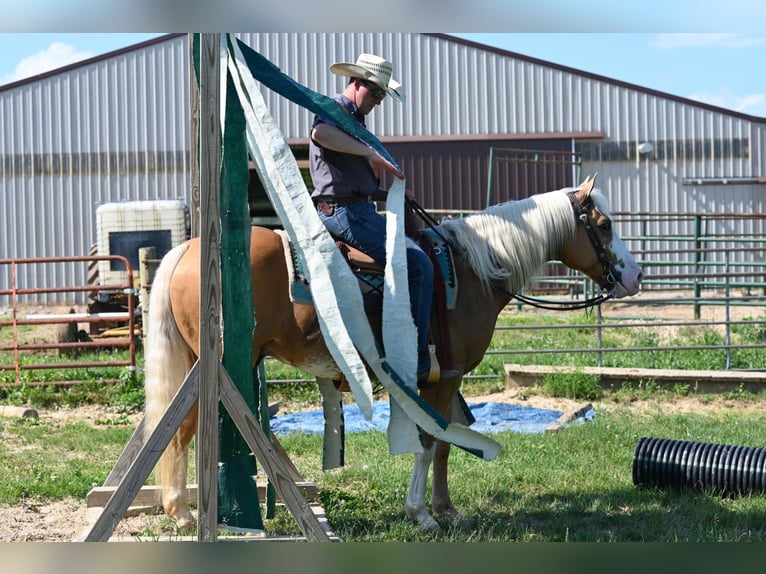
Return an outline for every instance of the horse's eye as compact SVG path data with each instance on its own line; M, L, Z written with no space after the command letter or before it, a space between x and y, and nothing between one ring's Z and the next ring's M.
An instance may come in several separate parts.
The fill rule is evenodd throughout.
M608 220L599 225L599 227L604 233L608 233L611 232L611 221Z

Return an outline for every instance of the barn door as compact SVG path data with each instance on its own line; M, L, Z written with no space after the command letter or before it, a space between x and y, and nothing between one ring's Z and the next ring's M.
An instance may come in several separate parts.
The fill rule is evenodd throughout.
M524 149L514 146L513 148L491 147L489 153L488 181L486 206L506 201L522 199L534 194L579 184L581 161L580 154L565 150L545 149ZM570 145L567 140L560 140L558 147Z

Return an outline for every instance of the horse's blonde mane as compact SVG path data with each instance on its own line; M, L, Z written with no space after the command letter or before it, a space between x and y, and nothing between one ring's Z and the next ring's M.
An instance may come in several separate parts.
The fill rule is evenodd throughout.
M484 211L459 219L442 222L441 227L445 234L450 236L487 290L492 282L500 282L509 293L517 293L536 274L544 263L557 257L563 244L575 235L575 220L570 202L566 194L570 188L535 195L523 200L497 204Z

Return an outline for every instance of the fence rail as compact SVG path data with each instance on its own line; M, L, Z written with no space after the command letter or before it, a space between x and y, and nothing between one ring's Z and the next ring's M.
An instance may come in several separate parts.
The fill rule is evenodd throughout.
M10 341L0 344L0 352L12 352L13 363L0 363L0 371L15 371L15 382L1 386L18 386L22 383L21 370L52 370L114 366L124 366L133 374L136 369L136 349L135 325L136 299L132 266L125 257L113 255L108 256L90 255L92 256L0 259L0 265L10 266L11 285L7 288L0 289L0 296L10 297L10 319L0 318L0 330L11 329ZM79 262L87 266L100 261L113 261L123 265L127 272L126 283L114 284L60 285L31 288L17 288L17 275L20 267L65 262ZM75 293L90 292L95 299L107 299L110 294L117 294L126 309L120 312L52 314L48 313L31 314L23 312L18 300L20 295L31 296L49 293ZM67 327L75 334L64 337L60 336L53 342L26 341L22 328L47 325ZM111 325L118 323L128 325L124 336L94 337L77 337L79 323L91 325ZM80 350L127 348L129 352L129 359L100 360L95 361L84 356L78 360ZM57 351L62 360L55 362L47 361L37 362L22 361L22 356L29 357L47 351ZM25 382L29 386L54 385L61 386L71 386L82 381L58 380L47 380L43 382ZM102 382L116 382L112 380L102 379Z
M642 292L639 296L605 303L595 311L595 322L562 325L534 324L497 327L498 332L506 330L537 331L563 329L575 329L596 334L588 339L593 344L567 348L535 348L534 354L585 354L591 357L590 366L603 367L605 354L610 354L612 366L622 357L631 365L630 354L640 352L670 352L683 350L718 351L725 353L725 370L732 369L732 352L739 350L766 348L766 342L733 343L732 332L739 326L748 325L766 332L766 262L763 255L766 237L761 231L766 214L683 214L613 213L616 229L641 227L641 234L622 234L624 241L644 270ZM715 330L723 334L723 344L668 344L625 346L604 345L604 337L609 331L642 329L657 333L693 327ZM581 275L544 273L529 287L530 291L551 298L579 299L590 295L595 286ZM686 224L672 233L657 234L658 225L669 220ZM489 355L517 356L530 355L530 350L490 350ZM754 227L737 233L731 232L734 222L746 220ZM687 313L672 312L673 308L689 309ZM658 309L653 317L646 309ZM516 311L525 309L514 305ZM749 368L760 370L760 365Z

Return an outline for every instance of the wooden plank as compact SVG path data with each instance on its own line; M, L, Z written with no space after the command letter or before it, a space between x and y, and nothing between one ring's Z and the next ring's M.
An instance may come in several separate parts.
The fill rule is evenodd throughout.
M118 486L130 466L136 458L143 444L143 438L145 421L142 418L138 425L104 483L104 487Z
M593 408L592 403L587 403L577 408L564 413L555 421L546 426L545 431L548 432L554 432L560 430L573 421L585 415L590 410Z
M200 143L201 241L199 318L200 322L199 351L200 377L198 426L196 443L196 466L200 488L198 504L198 541L215 541L217 534L218 508L218 485L217 481L218 439L219 370L220 342L219 337L221 288L220 281L220 175L221 127L219 115L220 79L220 34L204 34L200 35L200 83Z
M199 363L197 362L189 373L154 430L148 438L117 488L96 520L86 528L82 535L75 540L85 541L107 541L134 499L182 422L198 399Z
M330 537L293 481L289 470L275 453L273 447L231 379L221 365L220 372L220 385L219 389L222 402L248 445L263 467L271 483L297 522L299 527L306 538L313 541L329 541Z
M329 541L341 541L335 534L331 527L323 508L317 504L309 504L309 508L319 524L326 534Z
M198 237L200 233L200 179L198 158L199 110L200 97L196 74L196 69L194 61L194 33L189 33L187 37L190 75L189 94L190 118L190 186L191 208L190 212L191 228L191 237Z
M38 411L32 408L27 407L15 406L0 406L0 416L5 417L35 418L39 417Z
M155 509L161 509L162 485L143 485L131 503L131 507L143 507ZM104 507L118 487L115 486L101 486L92 488L86 497L86 505L88 507ZM304 498L311 502L319 501L319 488L314 482L296 481L296 486ZM186 491L187 497L190 505L196 506L198 501L198 484L188 484ZM257 482L259 498L264 499L267 487L267 482Z
M506 380L506 388L535 386L541 382L544 377L550 374L563 374L580 373L597 377L601 386L605 388L620 388L625 380L637 384L654 384L661 386L687 385L693 392L725 392L741 388L749 392L760 392L766 388L766 372L756 371L748 371L661 369L628 368L608 367L574 367L551 365L531 365L505 364L504 369Z

